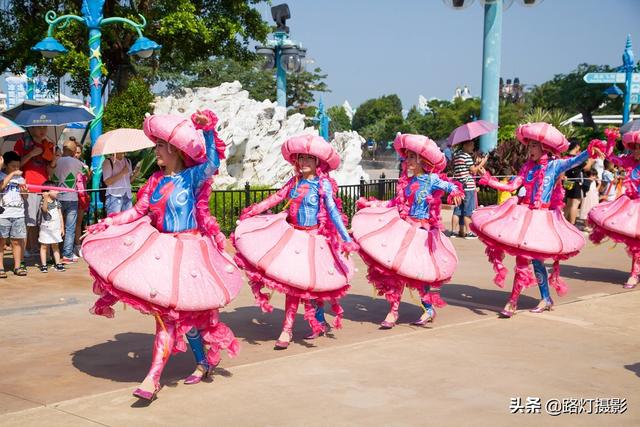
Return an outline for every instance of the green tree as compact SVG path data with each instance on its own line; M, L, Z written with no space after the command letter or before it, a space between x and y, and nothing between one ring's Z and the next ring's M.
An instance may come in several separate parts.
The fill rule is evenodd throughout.
M353 129L359 132L362 128L369 127L371 128L379 122L390 116L398 116L402 117L402 106L400 98L394 94L374 99L370 99L362 103L357 109L354 115L352 123Z
M183 0L133 1L105 0L104 17L118 16L138 20L141 13L147 20L145 35L163 45L159 58L152 58L144 60L133 59L126 53L137 38L136 32L119 24L105 26L102 30L102 59L107 78L115 82L116 90L124 90L140 63L162 72L180 72L190 67L194 62L214 56L219 56L245 60L255 57L248 46L252 40L263 41L271 29L254 7L264 0ZM4 3L0 13L0 69L22 72L27 64L37 65L39 74L55 77L67 72L71 74L73 80L72 85L78 93L88 94L88 59L87 28L73 21L65 28L57 27L54 35L70 52L48 61L29 49L46 36L48 25L43 18L48 10L54 10L60 15L71 13L79 15L81 2L77 0L56 1L52 0L14 0Z
M329 131L331 136L336 132L342 132L351 130L351 122L346 112L342 106L333 106L328 108L326 112L330 119L329 127Z
M111 97L109 101L109 108L105 109L103 127L105 132L111 130L121 128L128 128L141 129L146 113L152 113L153 109L151 105L154 99L154 95L151 92L148 84L140 78L135 77L130 80L127 89Z
M225 58L216 58L196 62L187 72L168 76L168 88L172 91L178 91L183 87L215 87L225 82L239 81L242 85L243 89L248 91L250 98L260 101L267 99L271 100L275 99L275 79L272 70L262 70L262 60L255 60L243 62Z
M287 105L302 112L307 106L315 101L315 93L330 92L325 80L328 74L322 74L322 70L318 66L312 71L303 71L299 73L287 74ZM273 92L275 92L275 81L274 83Z
M182 87L214 87L226 82L240 81L244 89L248 91L251 98L260 101L267 99L276 101L276 83L275 70L262 70L262 59L243 61L220 57L196 62L185 72L164 74L163 78L169 83L167 89L171 92L180 91ZM325 82L326 74L322 74L320 67L313 70L287 75L287 104L297 112L303 113L315 100L315 93L330 92Z
M593 119L593 112L599 109L601 105L608 102L607 96L602 91L606 88L602 85L584 83L583 77L588 72L610 72L614 70L610 67L605 65L598 65L580 64L576 69L567 74L558 74L552 79L536 87L530 95L533 107L540 107L549 110L563 110L571 115L581 113L584 120L584 125L595 129L596 125Z

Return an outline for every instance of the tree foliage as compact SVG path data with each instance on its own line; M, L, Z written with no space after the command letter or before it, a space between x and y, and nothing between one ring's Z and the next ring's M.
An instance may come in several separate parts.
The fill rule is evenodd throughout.
M351 121L342 106L337 105L331 107L327 109L327 115L330 117L329 130L331 136L336 132L342 132L351 130Z
M132 58L126 53L138 36L134 30L119 23L102 27L102 59L107 76L114 81L117 89L124 90L139 63L163 72L174 72L186 69L195 62L214 56L220 56L243 60L255 57L248 47L252 40L263 41L269 32L269 27L254 6L264 0L141 0L137 1L105 0L104 17L123 17L138 21L141 13L146 19L145 36L163 45L159 58L141 60ZM74 21L64 28L57 26L54 35L70 52L51 60L43 59L39 53L31 51L31 47L46 36L48 25L43 18L48 10L54 10L59 16L65 14L80 14L81 1L75 0L58 1L50 0L11 0L0 12L0 70L9 69L14 72L22 72L27 65L36 65L40 74L57 77L69 72L73 79L72 85L75 90L86 95L88 91L88 32L84 26Z
M364 102L359 106L354 115L352 125L354 130L359 131L367 126L371 127L390 116L402 117L402 106L400 98L394 94L393 95L383 96L379 98L371 99Z

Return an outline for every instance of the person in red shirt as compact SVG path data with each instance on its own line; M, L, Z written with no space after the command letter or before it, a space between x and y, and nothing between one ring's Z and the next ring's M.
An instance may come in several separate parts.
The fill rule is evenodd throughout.
M14 149L21 157L21 169L24 173L24 177L27 184L41 185L49 179L51 161L54 160L54 144L47 139L47 126L35 126L28 128L28 133L16 142ZM31 253L37 253L38 247L38 238L37 215L41 196L35 193L29 193L25 205L25 218L27 229L27 251Z

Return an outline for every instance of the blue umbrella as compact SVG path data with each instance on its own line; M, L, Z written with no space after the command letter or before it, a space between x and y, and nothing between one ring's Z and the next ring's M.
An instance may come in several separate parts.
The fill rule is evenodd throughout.
M21 110L16 116L14 121L21 126L57 126L77 122L87 122L94 119L94 115L85 109L80 107L71 107L52 104L39 107Z

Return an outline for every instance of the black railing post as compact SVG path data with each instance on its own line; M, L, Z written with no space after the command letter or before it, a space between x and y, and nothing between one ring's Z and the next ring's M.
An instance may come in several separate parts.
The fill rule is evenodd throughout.
M245 189L244 187L245 195L245 208L250 206L250 185L248 181L246 182L245 183Z
M380 200L384 200L385 196L385 177L384 173L382 173L379 178L378 183L378 199Z
M365 181L363 177L361 175L360 180L360 192L359 196L361 197L365 197L366 199L365 188Z

